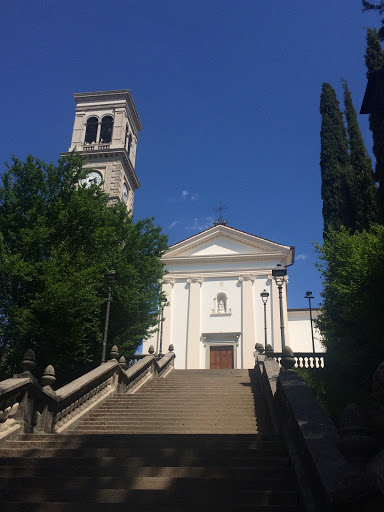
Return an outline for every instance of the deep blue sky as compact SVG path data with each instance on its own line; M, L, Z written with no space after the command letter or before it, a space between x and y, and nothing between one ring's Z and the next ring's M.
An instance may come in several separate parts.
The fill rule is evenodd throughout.
M220 200L229 207L225 215L231 226L280 243L296 246L296 264L289 270L288 307L303 307L307 305L303 297L306 290L312 290L316 297L315 304L320 300L321 278L313 263L315 259L310 241L321 241L322 229L319 156L320 150L320 128L319 99L322 81L330 82L341 96L340 78L346 78L351 89L356 109L360 108L366 84L364 62L365 26L379 26L379 17L373 13L361 13L361 0L276 0L269 2L254 0L152 0L36 1L3 0L0 24L2 120L0 155L1 166L13 153L21 159L30 153L44 160L57 161L59 153L68 149L74 120L74 92L120 89L131 89L143 126L139 141L136 168L142 187L135 195L134 217L154 216L168 234L170 243L175 243L212 225L215 208ZM358 116L369 152L372 144L366 116Z

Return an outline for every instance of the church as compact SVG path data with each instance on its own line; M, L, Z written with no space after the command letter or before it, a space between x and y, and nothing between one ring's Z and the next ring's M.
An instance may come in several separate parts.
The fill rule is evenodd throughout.
M171 246L162 258L167 272L163 280L163 290L167 299L160 316L160 331L143 343L143 352L147 352L151 344L159 353L172 344L177 355L174 366L181 369L228 368L253 368L255 343L270 344L277 353L282 351L282 346L289 346L297 353L313 353L310 318L308 309L287 309L287 268L294 263L294 247L286 246L239 230L224 224L218 224L206 230ZM315 352L323 352L320 335L314 326ZM312 309L312 316L316 317L319 309Z
M229 226L221 218L205 231L172 245L162 258L166 272L161 286L167 301L160 306L158 332L143 342L143 352L147 353L152 344L156 353L164 353L172 344L177 355L174 366L179 369L234 368L245 369L254 367L255 343L270 344L278 354L284 346L290 346L295 353L323 352L320 334L311 320L310 312L315 319L320 311L316 308L289 309L287 301L288 268L294 264L294 247L283 245ZM85 168L90 170L83 184L99 183L108 194L111 202L122 201L129 211L133 210L134 192L141 187L135 169L135 162L138 134L142 127L130 90L75 93L76 109L70 152L76 150L85 158Z

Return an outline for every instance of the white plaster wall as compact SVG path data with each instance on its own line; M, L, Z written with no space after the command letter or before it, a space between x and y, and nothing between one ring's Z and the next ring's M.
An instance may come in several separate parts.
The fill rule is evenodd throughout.
M264 344L265 337L264 332L264 306L260 294L265 289L270 295L268 298L266 309L267 325L267 343L271 344L272 336L272 311L271 288L271 280L268 279L268 275L267 274L263 276L257 276L253 286L254 300L255 335L255 344L258 343Z
M313 348L312 348L311 325L309 311L288 311L289 346L292 348L293 352L312 352ZM325 352L325 348L321 343L321 335L318 329L314 325L315 352ZM313 320L318 316L318 312L316 310L312 312Z
M255 254L256 250L252 250L247 246L233 243L231 240L226 239L222 239L217 243L213 243L210 241L205 244L203 244L199 247L185 252L185 254L202 256L207 255L212 256L210 255L247 254Z
M202 284L201 289L201 322L202 332L214 333L217 332L239 332L241 329L241 288L238 279L233 277L229 278L224 277L218 278L206 278ZM214 305L214 300L218 293L225 293L228 298L228 305L231 310L231 316L211 316Z
M143 340L142 349L142 353L144 354L148 354L148 349L152 344L156 352L158 340L158 332L154 332L147 340Z

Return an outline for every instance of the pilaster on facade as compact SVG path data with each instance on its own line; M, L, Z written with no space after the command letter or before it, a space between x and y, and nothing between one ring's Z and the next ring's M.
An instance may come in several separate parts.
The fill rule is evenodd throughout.
M249 281L251 281L253 283L255 281L256 277L254 274L242 274L244 275L240 275L238 279L239 279L240 282Z
M169 284L173 287L176 281L176 279L172 277L164 277L162 281L163 285L168 284Z
M195 283L199 283L200 285L204 282L204 278L200 276L192 276L194 277L190 277L187 279L187 283L190 284Z
M242 326L242 334L241 367L246 368L252 367L251 361L252 361L255 342L255 326L254 321L255 315L254 308L253 291L252 287L255 280L255 276L251 274L247 275L240 275L239 280L242 284L242 292L241 296L242 304L242 320L241 318Z
M200 295L201 285L205 279L199 276L192 276L186 280L189 285L189 293L188 316L187 340L186 361L186 368L191 369L198 369L200 366L200 360L199 353L201 333L201 299Z
M176 280L172 279L163 279L162 291L164 292L167 302L164 308L163 337L163 349L167 350L170 344L173 344L172 333L172 296L173 286Z

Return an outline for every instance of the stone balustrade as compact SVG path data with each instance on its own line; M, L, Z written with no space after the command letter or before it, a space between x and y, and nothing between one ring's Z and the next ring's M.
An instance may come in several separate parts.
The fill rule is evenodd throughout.
M53 387L55 380L55 372L53 366L48 366L44 371L39 383L32 373L36 365L34 354L32 350L27 351L21 363L23 372L9 379L0 382L0 445L5 439L9 439L23 432L34 433L43 432L48 433L55 432L60 433L75 425L83 416L103 403L106 398L115 393L134 393L149 380L155 378L164 378L173 368L175 354L170 352L159 359L153 355L135 355L136 362L128 368L124 357L119 358L118 349L114 346L111 352L111 359L105 363L55 391Z
M324 352L315 353L311 352L295 352L293 356L295 360L294 368L324 368L326 361L326 353ZM278 362L279 366L281 366L281 361L283 356L283 352L274 352L271 345L267 345L267 349L265 352L263 344L256 343L255 348L258 354L262 355L263 354L274 359Z
M382 465L369 473L367 462L370 457L375 463L381 455L374 457L375 444L368 436L370 431L353 424L343 425L344 433L339 431L320 405L310 389L301 377L293 370L297 357L288 346L278 359L270 346L265 355L255 352L256 361L255 368L269 410L273 432L271 434L282 435L295 468L306 509L316 511L331 511L350 510L350 505L357 506L356 510L381 510L383 502L380 484ZM352 423L363 423L360 419L356 422L357 407L353 407L348 416L352 416Z
M303 353L295 352L294 356L295 358L295 368L299 367L300 368L324 368L326 359L326 353ZM277 362L281 365L281 361L282 355L281 353L275 353L275 358Z

